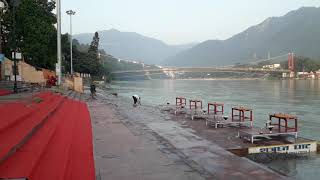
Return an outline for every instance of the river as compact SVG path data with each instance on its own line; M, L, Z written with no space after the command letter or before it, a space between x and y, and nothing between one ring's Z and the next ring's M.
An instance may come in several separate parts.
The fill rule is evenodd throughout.
M189 99L194 98L203 100L204 106L208 102L225 102L225 112L230 114L231 106L238 105L242 105L250 107L254 109L254 124L257 126L263 126L268 118L268 114L277 112L294 114L298 116L299 120L299 135L311 139L320 140L320 112L319 108L320 100L320 80L278 80L274 81L264 80L152 80L148 81L123 81L113 82L112 86L120 96L131 98L132 94L138 94L142 99L142 103L145 105L155 106L169 102L174 103L176 96L183 96ZM296 179L318 179L320 173L318 170L320 167L320 157L318 155L305 159L280 161L275 161L265 165L278 170Z

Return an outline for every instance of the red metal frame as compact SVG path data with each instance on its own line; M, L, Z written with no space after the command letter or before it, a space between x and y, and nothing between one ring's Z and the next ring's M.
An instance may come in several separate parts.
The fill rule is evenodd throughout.
M219 103L215 102L213 103L208 103L208 114L210 114L210 107L213 106L214 108L213 110L215 115L219 113L224 114L224 103Z
M293 53L289 53L288 56L288 68L290 71L294 71L295 70L294 55Z
M203 108L202 104L202 100L189 100L190 109L192 109L193 106L195 108L193 109L198 109L199 106L197 105L200 103L201 110Z
M176 97L176 106L186 106L187 105L186 98L182 97Z
M273 114L269 116L270 120L270 125L277 126L278 126L279 130L280 133L281 129L281 128L285 128L285 132L287 132L291 130L294 130L294 132L298 132L298 118L295 116L294 116L287 114L277 113L279 114ZM288 121L294 121L294 127L289 127L288 125ZM278 119L278 123L272 123L273 118ZM285 123L285 125L282 125L281 123L282 119Z
M242 122L247 121L245 120L251 121L251 128L253 125L253 110L249 108L243 107L232 107L232 121L236 120L235 119L235 117L239 117L238 121ZM246 113L249 113L249 116L246 116ZM238 114L237 114L234 112L238 112Z

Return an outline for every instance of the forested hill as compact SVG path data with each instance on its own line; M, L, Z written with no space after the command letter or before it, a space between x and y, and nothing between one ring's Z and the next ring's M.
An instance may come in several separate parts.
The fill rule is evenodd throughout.
M188 50L184 51L173 57L166 60L164 64L176 66L207 66L230 65L238 63L246 63L249 61L254 59L254 53L256 58L266 58L269 51L271 56L275 56L287 53L291 51L300 56L313 57L320 57L319 45L320 43L320 38L319 34L320 30L320 8L310 7L304 7L291 12L281 17L272 17L267 19L260 24L249 28L246 30L226 40L210 40L200 44Z
M99 31L100 39L100 48L105 50L109 54L115 57L122 59L140 61L149 64L159 64L168 58L175 55L184 50L191 48L194 45L192 44L177 46L171 46L159 40L152 38L147 37L134 32L122 32L114 29L110 29L112 30ZM93 33L84 33L82 34L78 34L73 37L81 43L86 44L90 43Z

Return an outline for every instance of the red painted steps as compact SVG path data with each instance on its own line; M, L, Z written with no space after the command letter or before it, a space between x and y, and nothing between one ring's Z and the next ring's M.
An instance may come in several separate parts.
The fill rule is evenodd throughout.
M24 138L24 142L17 151L11 151L11 154L0 165L0 178L17 178L26 177L31 180L57 180L61 179L71 180L75 179L88 180L94 180L95 178L93 153L91 121L89 112L86 104L79 101L65 99L62 103L60 107L53 111L48 110L55 107L60 97L56 95L53 96L45 93L40 95L44 102L34 105L38 111L28 118L13 124L13 126L4 131L9 131L13 134L22 132L15 131L22 124L30 126L31 123L36 126L34 133L27 139ZM38 126L34 119L39 118L41 114L51 114L51 116L46 116L45 120L41 121L42 126ZM3 132L0 132L0 141L3 141Z
M8 128L0 132L0 141L1 139L0 148L0 163L3 161L15 152L17 148L27 141L30 137L44 122L46 120L55 112L64 99L65 98L59 95L51 95L54 96L53 100L49 103L45 101L36 106L40 107L40 109L32 114L33 115L29 117L12 125Z
M0 89L0 96L4 96L12 94L12 91L3 89Z
M64 175L67 165L68 159L70 155L70 149L72 142L75 121L77 120L77 117L72 117L79 113L79 106L74 105L68 107L69 113L72 116L68 118L63 117L63 121L59 124L56 130L54 135L45 150L45 153L41 157L37 165L32 172L28 178L35 180L39 180L43 179L50 180L63 180Z
M39 97L43 99L45 101L38 104L40 105L34 104L29 105L19 102L8 103L2 106L0 106L0 113L1 117L0 126L0 132L8 128L16 123L21 120L23 120L29 117L37 110L35 109L40 107L38 106L42 106L46 105L52 101L55 96L51 93L47 92L43 93L41 93L35 96L35 97Z
M45 152L46 147L50 142L54 134L59 123L61 123L64 119L60 117L63 116L70 117L71 115L66 107L72 106L73 102L68 100L66 100L56 112L56 113L52 115L42 127L30 138L28 142L21 147L14 155L7 159L4 163L0 164L0 178L9 178L28 177L36 166L41 157Z
M12 125L19 121L27 118L30 117L35 110L35 108L29 107L25 104L21 103L10 103L3 107L0 107L0 113L1 117L0 126L0 132L8 128Z
M86 180L95 180L95 172L93 156L92 132L90 116L87 105L81 102L79 103L80 109L79 113L77 116L77 120L74 128L72 145L71 146L70 157L68 163L67 169L64 178L66 180L77 180L81 179Z

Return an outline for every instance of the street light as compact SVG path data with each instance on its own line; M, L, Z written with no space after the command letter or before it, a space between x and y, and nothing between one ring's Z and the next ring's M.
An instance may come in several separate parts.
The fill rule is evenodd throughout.
M17 88L17 70L18 72L17 63L17 59L16 55L17 49L16 30L16 14L15 9L19 6L20 0L12 0L11 2L13 18L12 19L12 29L13 49L12 47L13 51L14 71L14 88L13 86L14 93L18 93Z
M57 57L56 72L58 76L58 85L61 85L61 58L62 60L61 52L61 4L60 0L56 0L56 4L57 4L56 8L57 20Z
M73 40L72 35L72 15L75 15L76 12L72 10L69 10L65 12L70 16L70 61L71 59L70 63L71 67L70 70L72 76L73 73L73 62L72 47L72 38Z

